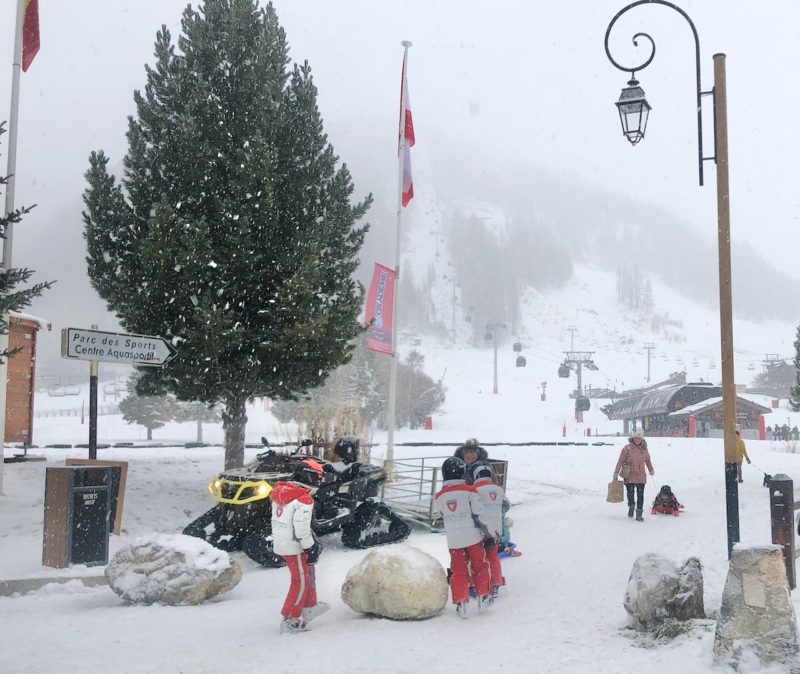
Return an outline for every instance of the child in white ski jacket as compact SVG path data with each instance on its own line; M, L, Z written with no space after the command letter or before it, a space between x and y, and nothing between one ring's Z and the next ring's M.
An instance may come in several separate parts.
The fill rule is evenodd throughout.
M314 502L312 496L313 490L322 480L324 469L314 460L304 460L295 471L294 482L277 482L270 495L272 502L272 525L273 547L275 554L282 556L289 569L291 578L290 586L281 611L283 618L280 628L281 633L307 631L307 622L329 609L329 605L317 601L314 566L322 549L311 529Z
M434 510L442 515L451 561L451 574L450 583L453 602L460 617L465 618L469 595L469 578L471 574L479 599L479 608L491 606L492 600L489 590L489 569L484 553L483 542L489 535L487 514L477 490L465 482L466 464L458 457L449 457L442 465L443 488L434 497Z
M502 488L495 483L495 473L493 467L487 463L481 463L472 468L473 480L472 485L478 491L487 514L487 522L490 539L484 543L484 549L490 572L490 584L492 597L497 597L500 586L505 584L498 555L498 547L503 531L503 519L505 514L510 508L510 503L506 497Z

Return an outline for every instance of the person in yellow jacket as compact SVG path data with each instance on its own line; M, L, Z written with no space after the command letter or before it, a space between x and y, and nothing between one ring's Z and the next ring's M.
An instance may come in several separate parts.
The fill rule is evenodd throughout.
M742 460L745 459L749 465L751 462L748 456L744 442L740 436L740 433L737 429L735 438L736 444L736 461L738 481L739 483L743 483L742 472Z

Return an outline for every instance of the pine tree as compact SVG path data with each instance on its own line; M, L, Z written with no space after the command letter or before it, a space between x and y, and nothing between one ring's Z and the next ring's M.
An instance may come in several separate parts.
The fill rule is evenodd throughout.
M166 337L178 348L178 355L165 369L148 371L141 385L151 391L170 390L182 399L224 404L225 467L241 465L244 455L245 403L250 397L293 398L322 383L329 372L349 358L354 337L363 331L359 321L364 288L352 278L367 227L357 224L371 205L372 196L352 205L353 183L327 140L316 102L317 91L307 63L289 69L288 45L272 4L260 10L257 0L206 0L199 11L185 9L177 49L165 26L157 35L154 67L148 67L145 92L134 92L137 114L130 119L124 177L119 184L108 172L108 158L102 151L91 154L84 214L90 280L129 331Z
M203 423L215 423L222 420L222 413L219 407L215 405L210 405L200 402L185 402L175 401L173 417L177 422L187 422L192 421L196 423L196 440L199 444L203 442Z
M654 310L655 304L652 286L650 279L646 279L644 283L644 288L642 294L641 303L642 313L646 316L650 315Z
M794 342L795 352L794 362L795 374L795 383L791 388L789 402L792 409L794 412L800 411L800 326L798 326L796 333L796 338Z
M25 289L19 288L20 284L25 284L31 277L35 271L25 268L13 268L6 270L0 269L0 334L9 334L8 312L19 312L28 307L33 299L41 295L43 291L51 287L53 282L44 282L35 284ZM35 206L18 208L8 213L0 214L0 238L5 239L9 226L15 225L21 222L22 216L30 212ZM10 350L6 348L0 352L0 364L20 350L18 349ZM0 176L0 188L8 185L9 177ZM0 125L0 138L6 131L4 121Z
M152 396L140 394L137 386L141 379L142 373L136 370L129 379L128 386L128 395L118 405L123 418L128 424L139 424L147 429L147 440L152 440L152 431L164 426L167 420L173 416L175 409L175 401L171 397L163 395Z

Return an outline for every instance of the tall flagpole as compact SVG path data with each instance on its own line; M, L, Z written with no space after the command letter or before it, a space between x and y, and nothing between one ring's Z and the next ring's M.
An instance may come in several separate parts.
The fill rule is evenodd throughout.
M390 478L393 466L395 421L396 411L396 395L398 352L398 299L400 284L401 225L405 147L406 107L406 88L405 84L408 50L413 44L409 41L402 41L401 44L404 48L401 85L400 117L399 122L400 130L398 160L398 196L395 249L395 269L394 288L392 306L392 349L389 390L388 431L387 451L385 461L388 473Z
M8 132L7 175L5 203L5 214L13 213L15 202L15 183L20 82L22 55L22 38L25 8L24 0L18 0L14 49L12 63L12 89ZM0 487L0 495L3 494L6 402L7 394L7 357L0 365L0 450ZM3 244L2 267L4 273L11 268L13 224L8 223ZM9 342L10 318L5 315L6 329L0 336L0 353L7 351Z

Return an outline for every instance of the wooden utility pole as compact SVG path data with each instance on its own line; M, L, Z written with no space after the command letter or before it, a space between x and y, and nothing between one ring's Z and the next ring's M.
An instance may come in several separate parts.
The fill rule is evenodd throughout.
M723 430L728 540L728 555L730 559L733 543L740 541L738 491L735 438L736 418L736 397L734 371L732 313L730 232L729 170L728 155L726 65L725 54L714 54L714 105L717 188L720 314L721 358L723 406Z

